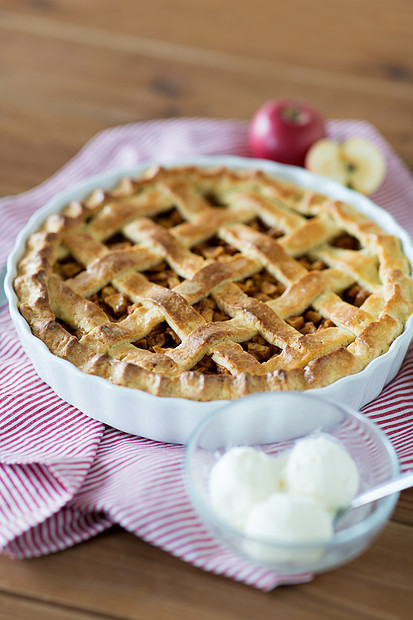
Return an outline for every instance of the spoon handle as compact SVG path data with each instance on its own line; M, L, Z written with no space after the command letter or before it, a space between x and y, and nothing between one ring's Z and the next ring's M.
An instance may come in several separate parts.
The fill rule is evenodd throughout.
M376 500L390 494L413 486L413 471L408 471L397 478L381 484L357 496L351 503L351 508L356 508L365 504Z

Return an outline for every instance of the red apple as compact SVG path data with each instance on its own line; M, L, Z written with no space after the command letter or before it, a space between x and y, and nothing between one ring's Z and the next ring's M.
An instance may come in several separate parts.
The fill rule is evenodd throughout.
M251 153L254 157L274 160L282 163L303 166L306 154L312 144L326 135L324 120L317 110L306 104L286 99L267 102L257 111L250 123L248 137L249 145Z

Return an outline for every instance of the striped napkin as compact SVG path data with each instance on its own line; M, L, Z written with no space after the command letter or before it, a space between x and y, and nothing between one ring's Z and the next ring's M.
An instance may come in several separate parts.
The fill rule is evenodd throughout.
M256 567L223 548L213 539L199 520L188 499L182 477L183 447L156 442L117 431L89 418L57 397L49 387L39 379L24 352L13 328L7 308L2 307L0 315L0 550L12 558L28 558L59 551L87 539L112 526L118 524L148 542L202 569L226 576L264 590L269 590L282 583L301 582L310 579L310 575L282 578L274 572ZM110 129L99 134L81 150L77 156L45 183L21 195L0 199L0 265L4 262L18 232L32 213L58 192L66 189L93 174L132 166L142 161L155 160L161 163L192 155L247 154L246 137L247 126L245 122L198 119L175 119L136 124ZM413 351L411 347L399 374L377 399L364 408L365 413L382 427L396 448L403 470L413 466ZM374 128L364 121L329 121L328 130L331 137L341 140L350 135L364 136L378 145L386 156L388 167L387 179L372 199L392 214L408 232L413 233L412 203L413 181L409 171Z

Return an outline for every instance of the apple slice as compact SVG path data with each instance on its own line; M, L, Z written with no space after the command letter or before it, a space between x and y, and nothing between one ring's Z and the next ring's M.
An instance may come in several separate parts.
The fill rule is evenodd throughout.
M367 195L373 193L381 184L385 176L386 166L384 158L380 150L370 142L360 137L352 137L345 141L341 146L342 154L350 168L349 171L349 186L359 192Z
M323 139L316 142L308 151L305 162L305 167L313 172L333 179L361 193L368 195L375 191L383 181L386 169L385 160L380 150L370 142L360 137L352 137L340 144L328 139Z
M347 184L348 176L347 166L341 155L341 146L337 143L330 139L325 138L317 141L308 151L305 161L305 167L315 173L332 179L345 185Z

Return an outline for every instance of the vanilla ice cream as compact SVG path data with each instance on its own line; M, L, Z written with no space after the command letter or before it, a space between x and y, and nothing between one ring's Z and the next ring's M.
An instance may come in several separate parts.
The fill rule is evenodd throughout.
M273 493L265 500L255 505L248 514L244 531L249 536L270 543L268 546L253 542L249 542L245 550L257 559L264 561L312 561L318 558L322 552L320 548L302 549L284 548L282 543L300 543L323 542L329 540L333 536L332 515L320 503L309 497L298 496L287 493ZM276 546L276 542L281 542L281 546Z
M335 439L321 433L297 441L293 447L273 457L252 447L235 447L226 452L213 466L209 480L209 490L212 507L223 520L251 538L245 541L245 551L254 558L263 561L292 561L302 563L314 561L323 553L322 543L332 538L335 511L349 504L356 494L359 486L359 474L355 463L345 448ZM293 543L315 543L311 549L293 549Z
M270 456L251 447L238 446L231 449L222 456L213 467L210 475L209 484L210 497L213 508L225 521L238 528L243 528L248 513L255 504L265 499L272 493L279 491L282 486L282 466L285 461Z
M356 494L359 486L359 474L355 463L345 448L336 441L324 435L320 434L319 436L310 437L300 440L294 445L285 468L285 481L287 489L292 493L310 497L318 501L328 509L334 511L349 504Z

